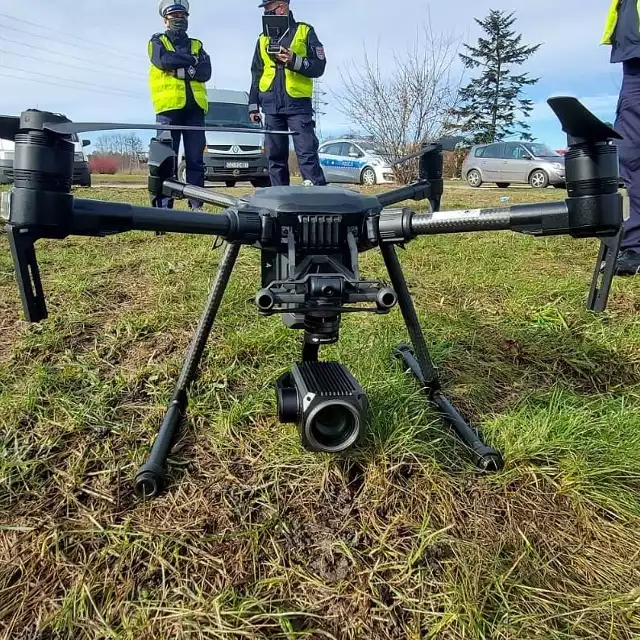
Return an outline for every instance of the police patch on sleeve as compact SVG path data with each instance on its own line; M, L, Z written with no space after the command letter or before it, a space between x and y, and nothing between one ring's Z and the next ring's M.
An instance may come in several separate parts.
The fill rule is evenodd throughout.
M188 69L188 71L189 75L193 78L195 76L196 72L195 68L192 66L191 65Z
M305 58L302 63L304 68L304 69L308 69L310 65L309 59Z
M316 50L316 55L319 60L324 60L325 58L325 54L324 47L317 47Z

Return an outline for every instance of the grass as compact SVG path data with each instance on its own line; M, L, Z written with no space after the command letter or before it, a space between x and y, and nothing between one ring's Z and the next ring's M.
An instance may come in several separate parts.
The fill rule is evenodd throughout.
M250 301L259 286L259 253L249 248L242 252L191 399L187 424L172 456L170 491L154 503L140 504L132 497L131 482L162 418L221 253L208 238L134 233L118 236L39 243L39 257L51 318L33 327L23 323L5 237L0 243L0 638L53 639L282 638L496 640L634 639L640 637L640 288L635 280L616 280L608 313L592 315L583 308L597 249L596 242L555 238L538 240L506 233L429 237L414 241L400 256L448 395L506 456L506 470L491 476L475 475L460 446L421 398L417 385L389 361L392 348L406 338L398 310L386 317L345 317L340 342L323 353L344 362L368 390L372 407L367 445L360 451L336 458L303 452L293 427L276 424L273 383L299 356L299 336L287 331L277 319L259 320ZM444 199L448 208L499 205L501 195L518 202L562 197L559 191L451 189ZM146 203L146 192L110 188L76 192L82 196ZM362 255L361 270L366 276L383 277L383 263L374 252Z
M95 186L126 183L145 184L148 178L147 174L135 174L119 173L114 175L108 174L92 174L92 185Z

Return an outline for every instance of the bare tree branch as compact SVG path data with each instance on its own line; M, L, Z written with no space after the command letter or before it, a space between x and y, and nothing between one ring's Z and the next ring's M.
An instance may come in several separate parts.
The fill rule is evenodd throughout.
M382 72L379 42L372 57L364 48L362 62L350 65L340 71L342 86L338 92L332 92L338 108L352 126L372 137L385 155L396 158L413 151L423 142L439 137L446 130L448 114L457 106L462 74L457 77L453 67L458 55L460 40L450 35L434 34L430 21L417 29L415 39L403 52L394 51L391 56L392 64L388 72ZM396 178L404 183L415 176L415 165L396 167Z

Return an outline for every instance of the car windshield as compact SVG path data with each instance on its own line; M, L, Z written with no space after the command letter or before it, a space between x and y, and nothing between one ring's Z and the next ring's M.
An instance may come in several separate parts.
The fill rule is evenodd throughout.
M539 157L562 157L562 156L544 144L536 143L527 143L525 146L534 156Z
M259 124L252 123L249 118L248 108L246 104L224 103L217 103L211 102L209 105L209 111L205 117L205 124L209 126L228 126L254 128L260 128Z
M385 155L383 150L376 146L370 143L362 143L359 145L365 153L371 155L376 155L381 156Z

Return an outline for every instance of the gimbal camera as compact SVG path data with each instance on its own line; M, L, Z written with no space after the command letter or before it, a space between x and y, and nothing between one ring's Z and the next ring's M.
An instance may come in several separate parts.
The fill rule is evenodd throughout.
M175 152L158 137L150 142L149 189L153 202L162 197L195 197L224 209L220 214L208 214L74 198L71 191L74 146L69 137L74 133L111 129L171 129L188 128L153 124L72 123L63 116L32 110L23 112L20 118L0 116L0 136L15 140L14 187L2 194L1 213L8 235L25 316L29 322L40 322L48 316L34 248L39 238L63 239L70 235L103 236L135 230L212 235L226 239L226 248L169 406L148 459L135 478L135 493L144 499L159 495L165 484L167 459L179 426L187 411L189 387L194 380L209 336L242 245L259 248L262 258L261 287L254 300L261 316L280 315L287 327L303 332L301 360L276 382L279 421L297 425L303 446L314 452L341 453L363 442L368 403L365 391L343 364L319 360L320 347L338 342L342 315L355 312L386 314L399 305L412 345L399 347L395 354L419 380L427 397L468 447L479 470L490 471L503 467L501 454L484 443L445 396L423 334L395 248L423 235L507 230L540 237L564 234L577 238L600 237L601 245L588 302L589 308L600 311L606 307L623 221L622 198L618 191L618 154L612 139L622 137L573 98L557 97L548 101L568 136L569 151L566 156L567 198L563 201L458 211L441 212L443 152L452 142L426 143L419 153L419 178L415 183L374 196L340 188L295 186L260 189L251 196L236 198L174 180ZM376 247L381 251L391 283L363 279L358 266L358 255ZM427 214L393 206L410 199L430 201Z

